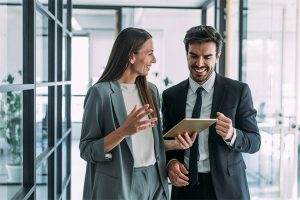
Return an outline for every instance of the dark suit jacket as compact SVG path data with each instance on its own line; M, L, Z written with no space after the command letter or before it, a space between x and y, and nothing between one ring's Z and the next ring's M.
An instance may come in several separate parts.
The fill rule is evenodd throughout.
M216 113L221 112L232 120L233 126L236 130L237 135L235 143L232 147L228 146L221 137L216 132L215 125L210 126L208 139L209 147L209 156L212 180L217 199L250 199L245 171L246 167L242 156L242 152L247 153L254 153L258 151L261 143L260 136L256 121L256 110L254 109L250 90L247 84L229 79L221 76L217 74L215 82L211 114L211 118L216 118ZM163 98L162 110L163 116L163 130L166 132L185 117L187 94L190 81L186 80L164 91L162 96ZM167 151L167 162L172 159L176 159L184 164L184 150ZM171 199L176 199L178 188L173 186Z
M131 137L126 138L108 153L104 153L104 142L103 138L123 124L127 116L125 105L120 85L117 81L110 81L96 84L90 88L87 94L84 105L84 113L82 126L82 130L79 147L81 157L87 162L84 187L83 195L83 199L130 199L130 195L132 182L133 167L134 163L132 152L132 146ZM160 125L158 122L158 125L153 127L154 148L161 184L165 192L166 198L168 198L168 192L165 151ZM159 110L159 97L157 89L154 85L149 83L148 85L153 95L154 100Z

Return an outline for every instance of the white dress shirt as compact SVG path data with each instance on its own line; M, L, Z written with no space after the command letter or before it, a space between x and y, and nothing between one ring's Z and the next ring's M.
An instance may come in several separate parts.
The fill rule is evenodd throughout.
M196 101L197 96L196 91L200 86L204 89L202 92L202 104L201 109L200 118L210 118L213 98L215 80L216 74L214 71L210 78L202 85L200 85L196 82L190 77L189 80L189 87L187 95L186 107L186 111L185 115L188 119L192 116L192 112ZM199 151L198 166L198 172L203 173L210 172L209 151L208 144L209 128L208 128L199 133L198 142L199 146L198 147ZM188 148L185 152L184 161L186 167L189 168L189 156L190 152ZM226 142L227 145L233 145L236 138L236 132L234 128L234 134L232 139L230 142Z

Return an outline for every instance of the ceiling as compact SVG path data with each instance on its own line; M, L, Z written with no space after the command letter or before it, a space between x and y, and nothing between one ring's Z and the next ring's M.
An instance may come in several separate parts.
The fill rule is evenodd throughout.
M136 6L157 7L200 7L203 3L207 1L208 0L115 0L111 1L107 0L72 0L73 5L92 5L113 6Z

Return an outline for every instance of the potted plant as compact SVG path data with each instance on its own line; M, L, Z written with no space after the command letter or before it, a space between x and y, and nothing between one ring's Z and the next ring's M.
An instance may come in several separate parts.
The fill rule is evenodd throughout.
M9 154L8 152L9 159L6 166L8 173L9 181L18 182L22 179L22 165L23 161L22 154L22 141L21 119L22 115L21 108L21 101L22 101L20 92L9 92L3 94L2 93L0 114L1 118L0 132L2 137L5 138L7 145L8 143ZM4 83L13 84L14 78L10 73L2 82ZM21 71L17 72L21 75Z

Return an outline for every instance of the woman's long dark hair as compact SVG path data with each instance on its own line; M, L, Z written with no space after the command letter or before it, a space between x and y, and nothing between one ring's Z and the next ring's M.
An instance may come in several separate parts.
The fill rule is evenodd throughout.
M129 65L129 59L132 54L137 53L145 42L152 37L148 32L142 29L134 28L126 28L120 32L115 41L113 46L105 69L103 73L97 82L97 83L107 81L114 81L120 79L123 74L126 70ZM158 112L154 103L152 96L152 94L149 89L147 83L146 76L139 76L136 80L137 87L140 92L143 99L145 103L148 103L153 110L152 117L156 117Z

